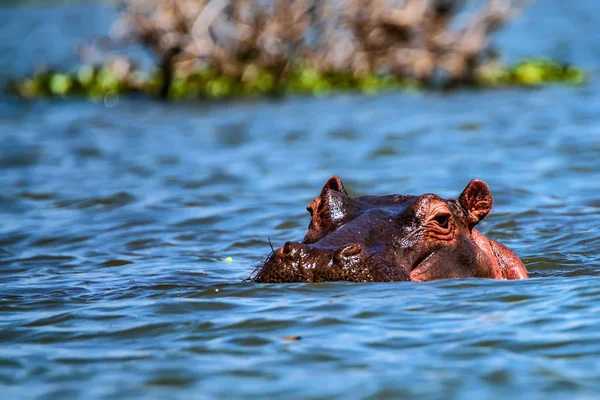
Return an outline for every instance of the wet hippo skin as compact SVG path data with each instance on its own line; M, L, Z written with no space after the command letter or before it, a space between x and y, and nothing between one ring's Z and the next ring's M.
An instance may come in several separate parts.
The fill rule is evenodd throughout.
M250 277L252 281L263 283L344 281L361 282L408 281L420 282L440 279L473 277L499 279L528 279L528 273L518 256L505 246L484 236L474 228L492 209L492 197L487 184L479 180L471 180L457 199L443 199L433 193L416 196L397 195L349 197L341 180L335 175L327 181L320 194L306 207L312 217L303 242L288 242L282 247L272 252Z

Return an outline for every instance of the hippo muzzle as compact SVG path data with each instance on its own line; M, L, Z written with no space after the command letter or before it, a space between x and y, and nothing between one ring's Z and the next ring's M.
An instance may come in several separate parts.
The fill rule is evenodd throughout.
M284 246L273 252L262 266L259 273L253 280L257 282L312 282L341 281L362 282L407 281L411 279L402 269L396 268L381 257L374 254L368 254L361 244L355 243L341 246L335 250L323 249L306 244L295 242L287 242Z

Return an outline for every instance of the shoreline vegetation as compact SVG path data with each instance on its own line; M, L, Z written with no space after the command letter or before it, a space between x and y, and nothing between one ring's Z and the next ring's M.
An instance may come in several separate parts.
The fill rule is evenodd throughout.
M508 22L524 8L524 0L480 0L474 9L464 0L270 0L124 0L121 17L111 29L111 43L142 45L153 57L156 65L151 73L138 69L135 62L123 56L111 54L98 56L102 51L91 47L82 52L82 66L72 71L45 70L26 78L9 83L9 91L25 98L83 96L94 98L139 93L171 100L202 98L230 98L284 95L288 94L315 95L346 91L369 93L393 90L448 89L461 88L534 87L552 83L581 84L587 77L581 68L543 58L525 59L512 66L502 64L498 51L491 47L491 35Z

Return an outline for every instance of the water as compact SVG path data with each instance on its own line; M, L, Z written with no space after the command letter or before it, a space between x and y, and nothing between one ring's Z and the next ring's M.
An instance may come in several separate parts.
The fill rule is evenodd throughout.
M600 84L595 78L587 87L442 94L389 94L372 97L348 95L317 99L293 98L282 101L165 104L141 99L120 100L116 105L78 101L24 103L11 99L0 100L0 392L3 398L282 398L503 398L516 395L526 398L596 398L600 387L600 157ZM533 277L526 281L453 280L427 283L282 285L258 285L241 283L270 250L269 240L275 245L302 238L309 220L305 207L331 175L339 174L353 194L426 193L455 197L472 177L488 182L495 200L494 212L479 226L484 233L517 251ZM74 14L80 5L67 4L54 12ZM593 2L578 2L573 10L594 9ZM522 25L503 36L509 44ZM557 13L551 1L540 15ZM573 40L573 47L581 50L589 42ZM13 11L26 21L29 15L23 10ZM586 63L598 61L590 50ZM4 6L4 16L17 6Z

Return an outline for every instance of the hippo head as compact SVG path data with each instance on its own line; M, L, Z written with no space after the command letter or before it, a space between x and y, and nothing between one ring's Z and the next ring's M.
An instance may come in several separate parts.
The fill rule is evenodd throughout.
M472 228L488 214L492 206L492 197L487 185L479 180L471 180L457 199L444 199L434 194L415 196L398 195L350 197L339 177L335 176L327 181L320 194L306 207L312 217L307 232L302 242L288 242L282 247L274 251L259 268L251 279L257 282L314 282L342 280L359 282L376 281L425 281L448 278L484 277L495 278L496 271L488 251L481 247L481 234Z

